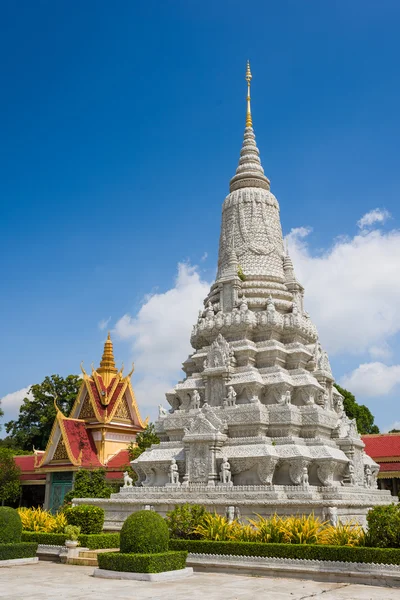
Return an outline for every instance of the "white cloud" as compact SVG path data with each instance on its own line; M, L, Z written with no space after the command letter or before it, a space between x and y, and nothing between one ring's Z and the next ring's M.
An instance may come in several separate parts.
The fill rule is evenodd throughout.
M358 227L362 229L368 228L377 223L383 224L391 215L387 210L383 209L376 208L363 215L357 223Z
M352 238L338 238L330 249L319 255L312 254L307 237L311 231L306 228L292 229L287 238L296 273L300 281L305 287L305 303L311 317L318 327L322 342L330 353L363 353L370 352L373 357L383 357L382 351L390 352L388 344L391 337L400 331L400 285L399 268L400 246L400 231L396 230L385 232L378 230L366 231L356 235Z
M29 390L32 386L28 386L17 391L10 393L6 395L1 398L1 408L4 412L4 417L2 417L2 425L8 421L16 419L18 416L20 407L24 398L26 397L30 398ZM7 435L3 426L0 432L2 436Z
M400 365L387 366L381 362L371 362L362 364L349 374L343 376L340 380L340 385L350 390L357 396L357 394L363 397L378 397L390 394L400 382Z
M201 260L200 258L201 262L204 262L208 257L208 253L206 252L205 251L201 258Z
M102 319L98 324L98 328L101 330L105 330L107 327L111 319L111 317L107 318L109 319Z
M202 280L197 268L180 262L174 287L163 293L155 293L146 297L136 317L126 314L118 320L113 331L122 339L132 339L132 349L136 372L139 378L135 385L135 391L139 402L145 410L153 406L152 416L154 416L154 408L160 403L165 403L165 393L180 377L180 365L193 350L190 345L190 331L196 321L198 312L203 307L203 301L208 292L210 284Z
M400 421L395 421L388 427L385 430L386 433L394 429L400 430Z

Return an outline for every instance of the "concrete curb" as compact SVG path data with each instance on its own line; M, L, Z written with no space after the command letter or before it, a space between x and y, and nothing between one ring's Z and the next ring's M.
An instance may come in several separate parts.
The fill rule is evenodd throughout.
M0 568L3 567L22 565L36 563L39 561L38 557L31 557L27 558L23 558L4 560L0 561Z
M93 571L93 576L108 579L115 579L132 580L152 582L158 582L173 581L185 578L193 575L193 568L187 567L183 569L158 573L137 573L113 571L98 568Z
M400 587L400 565L387 565L371 563L357 563L310 560L222 555L199 554L189 553L186 564L193 567L196 572L210 572L272 577L296 578L327 582L352 583L381 586Z

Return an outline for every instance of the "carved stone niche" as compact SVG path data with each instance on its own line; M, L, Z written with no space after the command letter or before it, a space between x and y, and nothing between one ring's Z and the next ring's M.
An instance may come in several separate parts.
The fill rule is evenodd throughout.
M275 468L279 460L278 456L253 457L249 456L247 457L241 457L229 458L229 460L233 477L234 485L272 485Z
M214 487L218 479L218 474L216 456L227 439L227 435L221 432L226 429L226 425L218 418L212 409L207 410L203 409L193 420L190 428L186 429L183 439L185 448L186 462L186 468L182 486L203 485Z
M283 405L291 402L291 394L289 400L289 394L287 394L291 392L291 386L283 381L282 383L266 386L264 393L264 403L268 405L273 404Z
M335 460L327 460L318 460L314 465L318 481L315 485L330 486L336 485L339 483L336 477L338 471L342 467L342 463L339 463ZM311 479L311 473L310 476Z
M210 406L222 406L225 398L225 394L226 386L230 377L232 368L235 364L234 352L231 346L220 333L211 345L204 363L204 370L202 374L205 387L205 402Z
M289 469L288 471L290 479L292 485L303 485L303 479L304 469L308 467L310 463L309 459L302 458L298 457L289 461Z
M293 394L292 403L298 406L309 405L313 405L316 401L321 390L315 386L309 385L305 385L307 386L302 386L297 388Z

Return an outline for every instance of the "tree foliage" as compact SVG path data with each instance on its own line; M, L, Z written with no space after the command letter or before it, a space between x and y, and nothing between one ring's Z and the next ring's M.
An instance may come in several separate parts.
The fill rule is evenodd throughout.
M65 495L64 503L68 503L72 501L73 498L109 498L111 494L114 490L113 486L109 484L106 478L106 471L103 467L92 471L82 469L77 472L75 477L73 489Z
M137 458L148 448L153 444L159 444L160 441L155 431L155 427L153 423L149 423L145 429L141 432L137 434L136 439L136 446L132 443L128 447L129 457L131 461Z
M29 391L30 397L25 398L20 408L18 419L10 421L5 425L6 431L12 438L17 448L31 452L34 446L37 449L45 449L49 438L56 414L56 410L54 405L55 395L57 396L57 405L64 414L68 417L82 382L78 375L70 375L65 378L58 375L52 375L46 377L42 383L33 385Z
M20 478L20 469L15 463L12 450L5 448L0 448L0 502L2 505L7 504L12 504L19 498L21 489Z
M353 394L335 383L335 387L344 398L343 403L345 412L348 417L352 419L355 418L356 420L358 432L361 434L372 434L379 433L379 428L374 422L374 417L369 409L364 405L358 404Z

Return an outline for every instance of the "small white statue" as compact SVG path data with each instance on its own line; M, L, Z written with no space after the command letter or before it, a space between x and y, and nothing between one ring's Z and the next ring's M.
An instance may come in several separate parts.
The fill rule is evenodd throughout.
M368 488L371 488L372 484L372 471L369 465L365 465L364 474L364 486Z
M306 465L305 467L304 465L301 479L302 485L307 487L309 484L308 469Z
M132 487L133 481L134 480L130 477L128 472L126 470L124 473L124 486L122 487L127 488Z
M220 478L221 483L226 484L231 483L231 469L230 464L225 456L221 465Z
M325 507L323 511L323 519L327 521L335 528L338 524L338 518L337 507Z
M169 473L170 483L175 485L179 483L179 476L178 467L176 463L176 459L172 459L171 462L169 469Z
M352 460L350 460L348 464L348 468L350 485L355 485L355 473L354 464Z
M192 394L191 401L191 408L194 409L198 409L200 408L200 404L201 398L200 400L200 395L197 389L195 389Z
M237 394L234 389L233 386L229 386L228 390L227 399L227 405L230 406L235 406L236 404L236 400Z
M291 394L290 390L287 390L283 397L283 404L287 405L291 404Z
M228 523L232 523L235 519L235 507L233 506L227 506L226 509L226 517L228 521Z
M168 415L168 411L160 404L159 403L158 410L158 415L160 419L163 418L164 418Z

